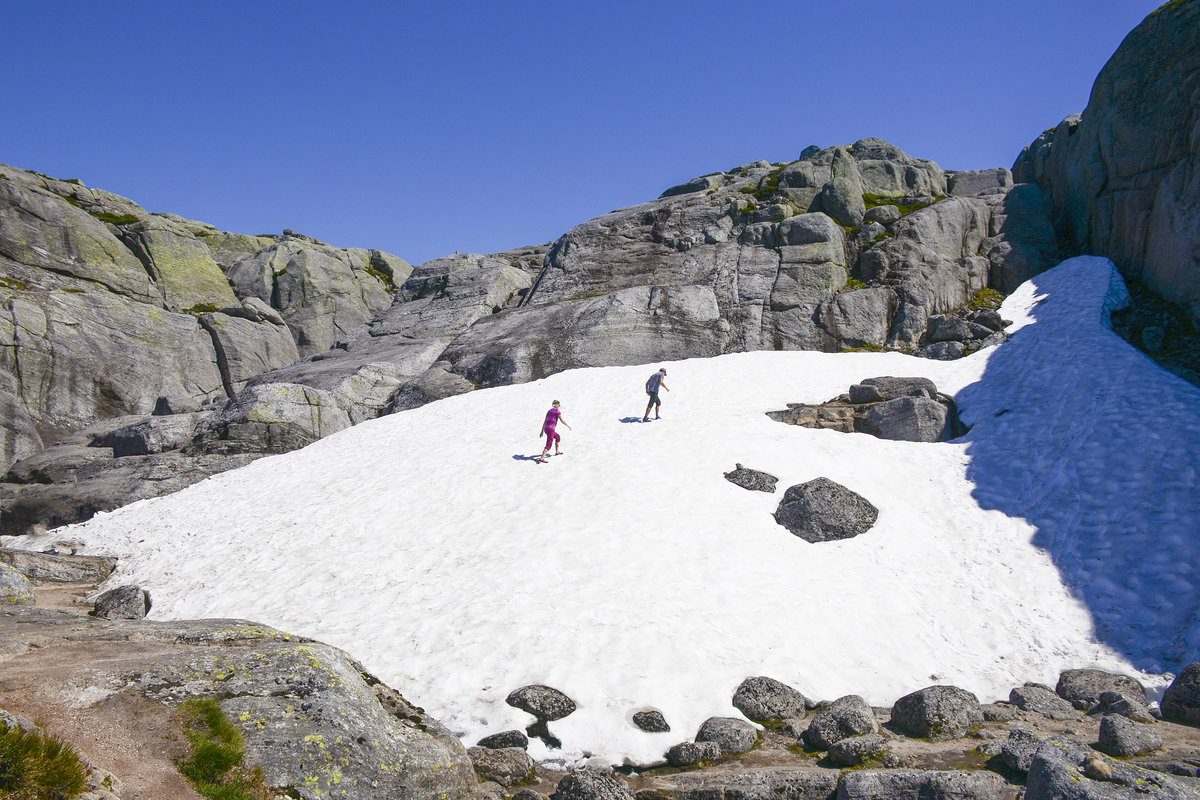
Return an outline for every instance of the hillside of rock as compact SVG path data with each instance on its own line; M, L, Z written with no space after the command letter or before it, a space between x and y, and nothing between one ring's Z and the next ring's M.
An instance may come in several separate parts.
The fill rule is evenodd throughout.
M1200 315L1200 0L1173 0L1149 15L1124 41L1097 77L1086 109L1040 135L1018 158L1012 170L1017 180L1037 183L1047 193L1057 233L1078 251L1111 257L1125 276L1141 280L1167 299L1186 308L1194 318Z

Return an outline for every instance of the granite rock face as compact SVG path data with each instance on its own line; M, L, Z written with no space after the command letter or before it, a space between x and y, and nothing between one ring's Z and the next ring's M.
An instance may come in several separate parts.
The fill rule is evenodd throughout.
M1167 3L1144 19L1126 38L1098 75L1083 114L1071 116L1027 146L1013 166L1014 179L1039 183L1048 196L1056 229L1080 251L1110 257L1124 275L1142 280L1160 294L1200 317L1200 133L1200 4L1194 0L1181 0Z

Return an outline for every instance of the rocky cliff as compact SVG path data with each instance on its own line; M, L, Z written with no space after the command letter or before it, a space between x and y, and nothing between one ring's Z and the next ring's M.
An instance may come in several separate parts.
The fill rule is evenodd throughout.
M1038 137L1018 158L1013 168L1015 179L1037 183L1047 192L1058 234L1080 252L1111 257L1125 276L1140 280L1167 299L1187 308L1193 317L1200 317L1200 0L1173 0L1148 16L1125 40L1097 77L1086 109Z

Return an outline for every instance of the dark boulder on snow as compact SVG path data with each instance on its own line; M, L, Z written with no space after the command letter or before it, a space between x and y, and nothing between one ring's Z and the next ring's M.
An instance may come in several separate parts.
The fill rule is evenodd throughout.
M652 709L648 709L634 713L632 720L635 726L644 731L653 733L664 732L669 732L671 729L661 712Z
M774 493L778 478L768 473L744 467L741 463L737 463L735 470L724 474L725 479L745 489L770 493Z
M865 532L873 526L878 516L878 509L859 494L827 478L823 477L789 487L775 513L776 521L795 535L812 543L852 538Z
M756 676L745 679L738 687L732 699L733 705L751 720L760 723L779 723L786 719L801 718L812 703L801 693L790 686L772 678L764 676Z
M675 745L668 750L665 755L668 764L675 767L681 767L690 766L698 763L714 761L720 758L723 754L721 746L718 742L711 741L703 742L685 742Z
M959 419L954 399L938 392L935 384L927 378L886 376L866 379L851 386L846 394L818 405L788 404L788 410L767 412L772 419L805 427L864 433L891 440L929 442L945 441L961 435L966 429ZM927 347L934 348L955 345L961 350L961 343L938 343Z
M151 607L151 601L149 593L138 586L126 585L105 592L98 597L91 615L111 619L142 619L147 615Z
M576 705L573 700L559 690L543 685L529 685L513 691L505 700L508 705L530 713L542 721L552 721L561 719L576 711Z
M1072 704L1076 709L1087 711L1099 702L1100 695L1105 692L1128 692L1142 697L1142 705L1146 704L1145 688L1137 681L1127 676L1095 669L1072 669L1061 671L1055 690L1058 695Z
M1175 679L1164 693L1160 706L1164 719L1200 727L1200 662L1189 664Z
M938 741L962 737L983 724L983 714L978 700L974 694L957 687L945 685L934 685L902 697L892 707L891 722L909 735Z
M725 717L711 717L702 724L695 738L696 743L713 742L720 746L722 755L730 755L748 751L758 742L759 731L752 725L744 720Z
M862 697L855 695L847 695L836 700L817 712L803 735L803 739L808 746L817 750L827 750L834 744L844 739L876 733L879 729L873 711Z
M918 442L937 442L950 438L951 424L948 407L936 400L920 397L901 397L874 405L869 409L859 430L882 439Z
M1139 723L1117 714L1107 714L1101 720L1098 739L1098 748L1115 757L1128 757L1148 754L1163 747L1163 737L1149 725Z
M498 749L515 747L525 749L528 745L528 739L525 734L517 730L509 730L490 735L480 739L476 746L492 749Z

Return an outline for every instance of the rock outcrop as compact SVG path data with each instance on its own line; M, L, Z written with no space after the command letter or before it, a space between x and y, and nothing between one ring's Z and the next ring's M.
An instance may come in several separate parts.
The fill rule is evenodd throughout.
M1200 317L1200 19L1200 1L1173 0L1152 13L1128 35L1098 75L1083 115L1072 115L1031 143L1013 165L1015 179L1039 184L1048 197L1057 233L1081 252L1110 257L1124 275L1142 280L1158 293Z

